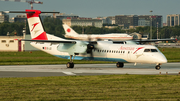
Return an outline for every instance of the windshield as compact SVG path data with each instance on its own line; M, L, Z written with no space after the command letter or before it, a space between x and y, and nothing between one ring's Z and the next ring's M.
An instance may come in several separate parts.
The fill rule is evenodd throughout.
M158 50L156 49L145 49L144 52L158 52Z

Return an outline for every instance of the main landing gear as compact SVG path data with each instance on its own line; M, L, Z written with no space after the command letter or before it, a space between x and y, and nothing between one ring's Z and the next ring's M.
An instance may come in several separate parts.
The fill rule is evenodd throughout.
M72 56L74 55L70 55L70 62L69 62L66 64L67 68L74 68L74 63L73 62L75 55L74 56L72 60Z
M117 68L123 68L124 67L124 63L118 62L116 64Z
M160 70L161 66L160 68L160 64L156 65L155 69L158 70Z

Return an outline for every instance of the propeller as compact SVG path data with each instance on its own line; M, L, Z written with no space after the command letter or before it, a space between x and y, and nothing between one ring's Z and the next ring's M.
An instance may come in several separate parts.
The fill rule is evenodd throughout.
M91 41L91 37L89 36L88 35L88 40L89 44L87 44L87 50L86 51L88 55L89 53L92 59L94 58L92 50L93 52L93 49L96 49L94 45L94 44L98 44L97 43L96 41Z

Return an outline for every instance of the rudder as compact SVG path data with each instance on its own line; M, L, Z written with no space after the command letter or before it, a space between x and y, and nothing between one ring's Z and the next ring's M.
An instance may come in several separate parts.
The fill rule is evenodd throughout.
M67 25L65 24L63 24L63 27L65 31L66 35L74 36L72 35L78 35L78 33L77 33L71 28Z

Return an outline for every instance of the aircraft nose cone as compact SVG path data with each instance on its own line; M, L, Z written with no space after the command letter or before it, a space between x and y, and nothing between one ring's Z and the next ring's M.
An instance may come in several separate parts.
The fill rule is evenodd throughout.
M161 59L162 62L160 63L167 63L167 59L165 58Z
M159 59L159 62L162 63L167 63L167 60L165 56L161 56Z
M156 59L153 60L157 63L167 63L167 61L166 57L162 54L156 54Z

